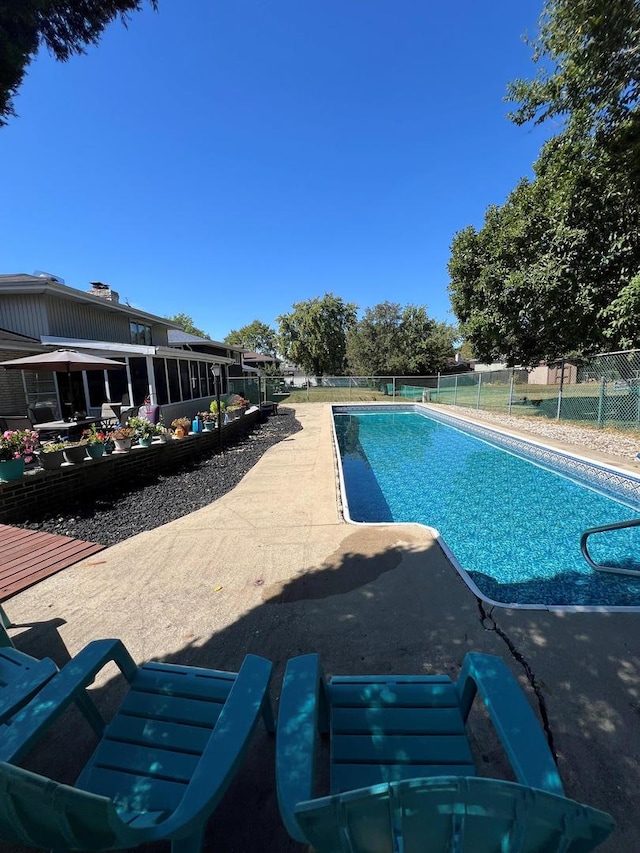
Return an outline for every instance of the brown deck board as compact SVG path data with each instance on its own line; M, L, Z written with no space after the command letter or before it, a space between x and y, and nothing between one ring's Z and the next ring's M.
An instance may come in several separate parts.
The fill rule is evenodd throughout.
M62 570L103 549L102 545L59 535L22 529L0 524L0 602L4 602L10 597L24 590L55 573Z

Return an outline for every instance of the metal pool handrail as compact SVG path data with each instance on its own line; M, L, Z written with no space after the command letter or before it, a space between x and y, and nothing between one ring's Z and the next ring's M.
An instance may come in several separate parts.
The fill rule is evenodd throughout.
M589 553L587 546L587 539L592 534L633 527L640 526L640 519L633 519L591 528L584 531L580 540L580 548L583 556L591 568L600 571L637 576L640 576L640 569L626 569L598 564L594 562Z

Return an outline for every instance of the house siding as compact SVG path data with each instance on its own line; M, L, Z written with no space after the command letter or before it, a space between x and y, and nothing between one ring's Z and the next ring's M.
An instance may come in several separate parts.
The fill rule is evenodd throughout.
M30 337L39 338L43 335L50 334L43 294L28 295L24 294L1 294L0 299L0 327Z
M8 370L0 367L0 415L23 415L25 411L25 395L22 380L22 372L18 370ZM0 362L27 356L29 352L0 348Z

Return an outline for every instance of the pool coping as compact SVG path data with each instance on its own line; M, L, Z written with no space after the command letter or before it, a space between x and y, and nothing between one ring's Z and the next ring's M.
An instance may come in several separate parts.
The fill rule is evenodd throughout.
M391 408L403 411L437 415L434 419L445 423L449 419L478 429L469 431L476 437L482 439L476 432L494 433L513 441L534 447L550 456L562 457L584 467L593 468L617 478L635 481L640 495L640 475L617 466L597 462L579 454L554 448L538 440L520 435L505 428L476 422L467 416L441 411L432 406L419 403L383 403L330 404L331 424L341 503L340 510L346 523L358 526L369 526L418 524L429 532L466 585L477 598L490 606L511 610L543 611L561 613L625 613L640 613L640 605L557 605L506 603L492 599L482 592L469 574L458 561L437 528L418 522L363 522L353 520L350 515L342 464L335 426L335 414ZM537 460L528 458L532 464L542 464ZM618 495L612 495L619 500L625 499ZM572 479L568 472L560 472ZM603 491L614 491L603 487ZM507 452L515 452L502 447ZM575 474L573 479L580 479Z

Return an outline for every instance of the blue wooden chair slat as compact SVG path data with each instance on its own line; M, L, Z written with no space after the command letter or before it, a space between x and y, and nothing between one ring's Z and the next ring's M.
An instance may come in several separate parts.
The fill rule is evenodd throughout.
M248 654L238 674L159 663L138 668L119 640L93 642L74 658L12 719L12 740L0 743L0 833L2 839L40 847L94 850L126 848L161 839L171 839L173 853L197 853L201 846L205 824L221 799L247 748L249 739L261 715L272 732L273 718L267 693L272 665L262 658ZM74 787L62 785L6 763L17 761L28 751L110 660L116 663L131 687L109 727L101 727L101 740Z
M363 734L367 733L404 734L419 732L426 734L464 734L465 726L459 708L432 708L417 717L413 709L395 708L345 708L332 706L332 731L336 734Z
M167 747L186 753L201 755L211 734L211 728L156 720L149 720L142 717L130 716L120 713L108 726L105 732L105 738L129 744L154 747Z
M588 853L611 833L614 821L606 814L568 800L542 730L516 680L498 657L470 653L466 656L458 680L454 684L448 677L394 676L324 678L317 655L300 656L288 662L279 707L276 764L278 799L283 820L293 838L312 845L318 853L423 853L427 849L432 853L539 853L543 850ZM475 695L481 696L519 782L475 778L476 771L464 729ZM330 797L315 799L315 755L320 732L330 731Z
M370 735L337 735L333 733L331 741L331 759L333 763L358 763L375 764L379 763L418 764L428 764L432 763L443 764L471 764L473 761L467 738L463 735L423 735L419 734L403 735L374 734Z

